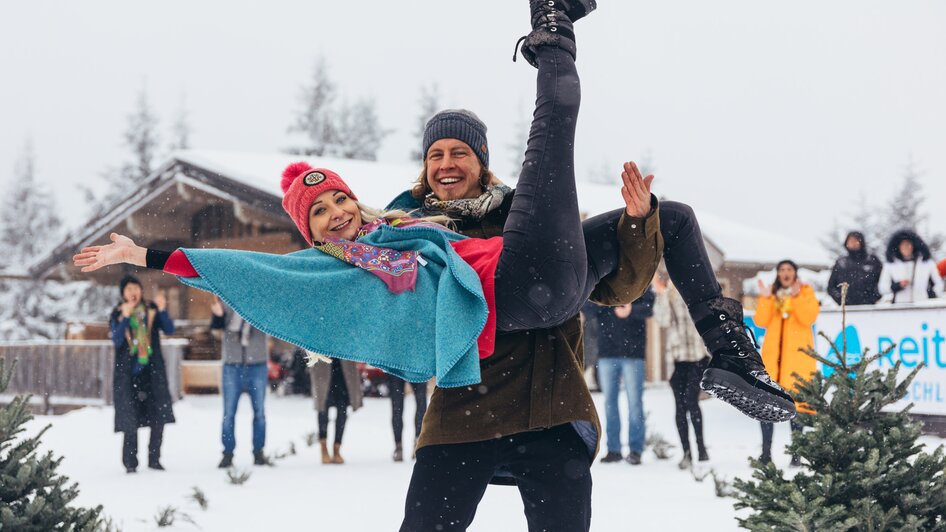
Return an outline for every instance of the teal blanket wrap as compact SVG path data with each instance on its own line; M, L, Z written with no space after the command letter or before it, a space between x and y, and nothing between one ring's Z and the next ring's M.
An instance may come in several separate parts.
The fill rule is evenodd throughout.
M410 382L421 382L435 376L439 387L458 387L479 383L481 379L477 340L487 320L488 309L478 275L454 250L449 242L467 238L455 233L426 227L398 227L382 226L357 241L387 248L418 251L426 264L419 267L415 290L396 294L390 292L382 279L314 248L283 255L234 250L190 249L182 250L200 277L178 277L183 284L214 293L254 327L276 338L326 356L367 363Z

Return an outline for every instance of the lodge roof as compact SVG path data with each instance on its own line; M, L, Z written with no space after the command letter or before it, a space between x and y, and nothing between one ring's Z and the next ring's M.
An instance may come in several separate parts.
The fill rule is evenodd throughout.
M246 208L278 225L293 227L281 208L280 174L283 168L292 161L305 160L315 167L330 168L341 175L366 205L383 207L396 195L409 187L420 171L420 165L411 163L386 163L272 153L258 153L187 150L177 152L125 197L118 200L101 215L72 230L57 247L28 267L29 275L36 277L47 277L58 267L70 261L75 251L83 247L105 241L109 232L174 186L196 189ZM737 223L720 216L700 210L698 217L707 243L722 253L726 263L764 267L787 257L792 258L801 265L820 269L832 263L826 254L818 245L796 240L792 237ZM577 183L579 204L583 212L594 215L616 208L620 203L620 192L616 186L584 182Z

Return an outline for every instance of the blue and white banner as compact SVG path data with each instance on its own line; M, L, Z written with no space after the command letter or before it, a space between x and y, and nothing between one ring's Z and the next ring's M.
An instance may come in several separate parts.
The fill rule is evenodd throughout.
M910 387L907 396L890 408L898 410L914 402L913 414L946 415L946 336L946 303L940 301L912 304L863 306L849 307L847 311L845 331L842 335L842 315L840 309L823 309L815 325L816 332L815 350L830 359L839 360L838 356L826 340L816 333L823 332L833 340L838 349L845 350L843 346L846 337L847 362L857 362L866 347L872 355L894 346L890 353L880 358L874 365L883 372L893 367L898 360L902 363L901 375L905 376L920 364L924 365ZM830 373L830 368L820 367L821 371Z

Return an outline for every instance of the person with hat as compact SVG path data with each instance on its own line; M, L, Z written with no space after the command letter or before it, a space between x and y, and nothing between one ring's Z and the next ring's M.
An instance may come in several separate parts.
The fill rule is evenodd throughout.
M828 282L827 292L837 304L841 305L841 283L848 283L845 305L868 305L876 303L882 297L878 287L883 265L876 255L868 252L863 232L857 231L850 231L845 238L844 245L847 255L838 258L832 269Z
M776 266L776 278L771 286L767 285L760 279L758 283L759 298L753 319L758 327L765 329L761 355L768 373L786 390L794 390L800 379L808 379L816 370L816 360L803 352L803 348L813 348L814 337L812 328L820 312L820 305L811 286L802 282L798 277L798 266L792 260L783 260ZM763 449L759 460L763 463L770 463L773 429L773 423L762 421ZM793 420L790 425L793 432L802 431L802 425ZM791 466L800 466L800 457L792 455Z
M359 203L354 193L337 173L301 162L288 166L282 176L283 206L312 248L284 256L228 250L178 250L171 253L138 247L129 238L112 233L112 244L83 249L73 260L87 272L122 261L179 274L185 283L213 292L258 329L317 353L366 362L416 383L435 375L441 387L466 386L480 381L479 360L492 354L496 331L528 330L559 325L575 314L604 276L624 284L638 272L620 270L615 231L586 244L577 205L573 167L573 141L579 97L570 19L561 13L554 36L545 11L558 9L537 2L534 17L541 28L524 40L522 55L535 66L548 69L553 75L540 74L539 104L532 137L544 139L527 164L501 238L470 239L432 222L447 222L446 216L415 219L398 212L379 213ZM626 206L610 214L615 220L626 212L625 238L632 242L643 263L656 267L660 245L654 218L658 206L648 189L654 176L643 177L633 163L626 164L622 194ZM348 300L384 301L383 314L331 304L343 297ZM359 335L355 341L338 330L368 330L397 331L396 342L384 334ZM458 148L444 148L442 143L429 150L449 157L457 157ZM433 328L416 319L417 315L434 315ZM399 333L408 328L416 332L406 339ZM384 282L356 273L363 269ZM556 158L551 164L538 161L545 156ZM636 287L620 288L622 298ZM549 56L542 65L539 55Z
M165 364L161 348L160 333L169 334L174 333L174 323L167 311L166 299L160 291L152 301L144 300L142 283L133 275L126 275L121 280L119 286L122 302L115 307L109 318L111 338L115 346L113 385L113 399L115 416L114 431L124 433L122 460L127 473L135 473L138 465L138 443L137 432L140 427L150 427L150 437L148 449L148 468L164 471L160 461L164 424L175 422Z
M929 247L917 233L911 230L905 229L895 232L889 239L885 255L886 260L878 285L881 294L888 296L893 303L911 303L923 301L943 296L944 283L933 260Z

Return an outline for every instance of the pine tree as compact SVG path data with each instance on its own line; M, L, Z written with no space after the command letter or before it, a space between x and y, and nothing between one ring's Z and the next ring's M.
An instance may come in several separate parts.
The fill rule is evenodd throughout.
M916 231L926 242L935 256L944 243L943 234L929 232L928 216L924 211L923 206L926 197L921 180L922 172L918 170L912 156L903 170L903 179L899 188L890 199L887 206L885 220L888 229L884 242L896 231L900 229L910 229Z
M335 128L337 136L336 141L327 154L352 159L369 160L373 161L377 159L377 154L385 137L391 132L382 128L378 119L374 102L366 100L361 100L353 104L341 107L336 115L337 119Z
M739 525L750 530L831 531L946 530L946 456L941 445L931 454L923 451L924 445L917 442L923 425L909 416L910 407L892 413L883 410L904 397L921 366L916 368L898 383L899 361L886 373L869 367L885 353L871 354L867 351L838 357L836 353L847 353L847 335L841 335L841 345L831 342L831 351L826 358L811 350L807 352L827 367L826 376L816 372L809 380L801 382L796 399L808 405L814 414L799 412L798 419L807 430L794 436L787 452L799 455L806 465L791 478L787 478L772 464L763 465L752 459L755 470L752 481L735 480L737 509L750 509L752 514L739 520ZM842 302L848 288L843 284Z
M330 78L327 63L324 57L320 57L316 63L310 84L303 88L302 99L303 108L288 131L302 133L307 137L306 144L289 149L289 153L310 156L335 156L353 159L375 160L384 138L392 132L381 127L374 102L363 99L351 104L337 102L336 97L337 90L335 82Z
M159 144L159 135L157 130L158 120L154 114L149 103L146 90L142 89L139 93L135 110L127 118L127 125L124 135L124 142L130 152L131 160L125 164L121 173L124 179L134 181L142 180L149 176L153 170Z
M306 145L290 149L291 153L309 156L323 156L337 143L337 136L332 109L336 96L336 86L329 76L328 66L324 57L319 57L316 62L311 80L308 86L303 87L301 101L304 107L288 130L302 133L307 137Z
M182 95L180 108L176 119L172 127L172 141L169 146L169 151L186 150L191 147L190 140L192 129L189 119L189 114L186 107L186 98Z
M411 160L421 162L425 159L426 154L422 153L421 149L423 145L423 136L426 124L435 114L441 110L439 88L436 82L420 87L420 94L418 102L420 109L417 116L417 122L415 130L415 143L413 148L410 153Z
M146 91L143 87L138 94L134 111L127 116L127 124L122 136L124 144L128 150L129 158L118 168L108 168L100 174L106 183L104 192L97 193L88 187L81 187L90 205L90 219L99 216L114 203L125 198L146 178L152 173L160 144L160 137L158 133L158 119L151 108Z
M41 187L36 179L35 157L31 141L27 141L21 155L14 168L13 178L6 188L0 213L0 265L16 270L21 269L59 240L61 224L54 199L46 188Z
M31 438L24 435L25 426L33 417L28 410L29 396L16 396L10 404L0 407L0 529L22 532L73 531L95 531L104 525L101 515L102 507L86 508L70 506L79 493L77 483L67 485L69 479L56 472L63 458L54 458L52 451L40 456L37 451L48 425ZM6 372L4 358L0 358L0 395L7 389L15 364Z
M863 232L869 248L874 250L881 258L889 239L896 230L909 229L918 233L929 246L934 255L938 255L946 243L946 239L942 233L930 231L927 214L923 207L926 197L921 180L922 174L911 157L905 166L902 175L902 180L886 204L871 205L863 192L859 195L858 200L853 203L856 207L853 213L845 216L845 222L839 224L836 219L833 226L821 240L822 247L834 255L844 255L844 237L851 229Z

